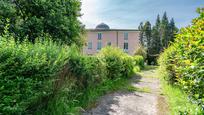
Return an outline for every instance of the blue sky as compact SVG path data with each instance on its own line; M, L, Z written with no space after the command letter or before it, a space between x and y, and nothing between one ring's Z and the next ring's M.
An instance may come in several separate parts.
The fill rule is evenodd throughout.
M196 8L199 7L204 7L204 0L82 0L82 12L83 16L79 19L83 22L82 23L86 25L86 28L95 28L96 25L102 22L106 23L107 24L112 28L125 29L134 29L138 27L139 23L143 21L147 21L147 20L154 24L158 13L161 17L165 11L166 11L169 18L173 17L178 28L183 27L184 27L190 24L192 19L198 16L196 12Z

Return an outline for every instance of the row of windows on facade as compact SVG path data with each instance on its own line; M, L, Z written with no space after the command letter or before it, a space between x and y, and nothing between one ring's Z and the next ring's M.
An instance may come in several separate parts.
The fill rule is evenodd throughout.
M128 32L124 32L124 40L128 40ZM101 40L102 38L102 33L98 33L98 40Z
M100 40L97 44L97 50L101 50L102 48L102 42ZM124 48L123 46L124 50L128 50L128 43L126 41L124 44ZM92 42L88 42L88 49L92 49ZM109 42L108 41L107 46L111 46L111 42Z

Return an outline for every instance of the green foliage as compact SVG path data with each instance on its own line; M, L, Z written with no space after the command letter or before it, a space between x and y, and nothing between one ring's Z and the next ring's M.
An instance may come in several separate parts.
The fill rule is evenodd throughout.
M30 41L34 42L35 38L40 36L42 33L46 33L52 36L53 40L56 41L61 41L69 45L73 43L77 44L77 45L81 46L83 45L83 41L81 40L80 35L83 30L82 25L78 18L80 15L80 7L81 5L80 0L0 0L0 10L1 8L0 15L0 33L3 34L3 30L6 23L6 21L7 17L10 21L10 26L11 24L9 31L14 34L15 34L15 39L17 36L21 40L25 39L27 37Z
M69 73L69 78L66 84L71 84L69 83L75 84L71 87L67 88L66 87L62 88L61 92L62 92L49 102L50 103L47 108L38 113L49 113L49 112L57 114L71 113L76 114L82 109L80 108L85 108L89 107L91 103L93 104L99 96L103 95L109 91L113 91L119 89L124 88L127 83L127 78L131 75L133 71L133 66L134 68L132 57L131 57L124 53L119 49L110 47L106 47L108 48L103 49L98 56L85 56L78 54L70 55L69 60L65 66L67 68L65 73ZM71 78L72 82L69 82ZM60 97L65 97L63 98Z
M68 105L68 110L62 108L60 111L60 113L65 114L63 113L67 113L63 111L68 111L69 114L73 114L76 115L80 114L81 110L86 109L90 109L96 106L96 103L99 98L100 100L100 97L108 93L119 90L124 90L129 82L130 81L126 78L119 78L115 80L106 79L103 83L96 85L98 86L92 87L88 87L87 89L80 93L77 93L76 90L75 90L69 93L74 93L78 94L74 101ZM58 106L56 106L52 108L52 110L56 110L56 107L58 110ZM55 100L57 101L62 98L59 98ZM68 100L64 100L62 101L66 101ZM49 111L48 113L50 113ZM59 114L58 112L57 114Z
M141 45L145 47L146 50L147 48L147 56L146 60L148 60L148 64L156 64L156 61L160 52L162 52L164 48L167 48L170 44L170 43L174 41L175 37L175 34L178 30L175 25L175 23L173 17L169 23L169 20L167 16L167 15L166 11L163 15L162 20L158 14L155 25L151 27L151 23L147 21L143 26L143 23L140 23L140 25L138 29L140 30L140 41Z
M144 68L144 58L141 56L137 55L132 58L134 58L134 62L135 66L139 66L140 68Z
M105 80L107 76L106 67L105 63L99 58L94 56L82 56L79 55L75 56L71 56L69 61L68 62L67 66L71 69L68 70L73 74L71 75L77 78L77 83L80 88L86 88L90 86L96 86L96 85L101 83Z
M162 45L163 47L167 47L168 45L169 40L168 39L168 27L169 21L167 15L167 13L165 12L162 18L161 25L160 26L161 30L160 28L161 33L161 37Z
M52 85L56 75L60 69L65 64L65 60L68 58L69 48L67 47L63 47L49 40L38 41L34 44L25 41L22 43L16 43L13 37L5 36L0 37L0 61L1 59L0 66L0 93L1 91L0 100L0 113L5 114L10 114L26 112L29 107L32 107L32 105L43 103L43 98L47 97L53 93L53 87Z
M138 29L140 32L140 38L139 39L141 46L144 46L144 39L143 41L144 37L144 33L143 29L144 31L143 22L141 22L138 28Z
M179 85L186 91L190 98L204 109L204 79L204 54L203 56L204 48L204 10L200 10L200 17L197 18L193 20L193 22L192 26L186 27L181 29L179 34L178 34L174 44L164 52L161 56L159 60L159 62L161 66L165 66L165 70L166 70L169 75L170 73L169 79L174 82L175 82Z
M166 97L168 104L168 105L170 112L171 115L176 115L178 114L183 115L187 114L188 115L202 115L202 112L200 107L196 104L192 104L188 99L188 95L183 91L182 91L180 87L176 86L174 86L170 84L164 79L162 78L166 78L168 75L168 74L164 72L164 68L162 67L160 67L160 71L159 71L161 79L162 92Z
M145 39L142 39L146 41L146 46L149 51L151 41L152 31L152 27L150 26L152 26L150 22L148 21L144 24L144 28L142 29L144 29Z
M162 47L160 37L160 32L158 27L156 25L154 28L153 26L152 33L152 38L151 45L151 49L148 50L150 51L149 54L152 55L160 54Z
M74 47L69 47L65 45L58 44L49 39L49 37L42 37L33 44L27 41L19 42L9 35L7 34L0 38L0 92L1 92L0 99L0 114L66 114L79 109L76 107L86 107L87 103L91 103L99 96L110 90L118 89L119 85L117 84L124 84L125 79L131 76L134 67L133 58L124 53L120 50L116 48L111 48L111 47L103 49L99 56L84 56L78 53L80 51Z
M99 57L103 58L103 59L106 64L106 65L108 76L111 79L116 79L122 76L124 77L128 77L133 71L133 66L134 68L133 61L132 57L129 56L120 49L119 48L107 47L105 48L103 48L101 52L97 55L99 55Z
M131 92L136 92L134 91L138 92L147 93L151 93L151 89L148 87L139 88L131 85L127 85L126 88L127 90Z
M177 60L174 58L176 53L176 49L176 48L172 46L174 45L171 46L167 49L164 50L164 53L161 54L158 60L160 67L162 67L163 70L166 70L162 72L166 72L164 73L168 75L164 76L167 81L172 84L176 82L177 81L175 73L175 67L174 62Z

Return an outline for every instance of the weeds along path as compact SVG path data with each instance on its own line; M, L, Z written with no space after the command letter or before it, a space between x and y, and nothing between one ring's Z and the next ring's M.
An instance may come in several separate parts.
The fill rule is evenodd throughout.
M159 78L157 78L157 74L156 69L148 69L150 70L145 70L140 73L132 78L130 84L123 90L104 96L97 102L96 107L95 107L90 110L85 111L81 114L86 115L168 115L167 110L168 112L168 108L164 97L161 95L160 90L160 85Z

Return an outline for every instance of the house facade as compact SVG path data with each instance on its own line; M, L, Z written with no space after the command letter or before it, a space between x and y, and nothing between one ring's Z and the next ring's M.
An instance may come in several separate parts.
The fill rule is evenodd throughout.
M103 23L97 25L95 29L87 29L87 35L86 33L87 43L85 47L84 46L83 52L88 55L93 55L100 51L103 48L107 46L111 46L120 48L122 50L130 55L134 55L134 53L139 46L140 46L139 41L139 37L140 33L138 30L130 29L109 29L111 28L107 25Z

